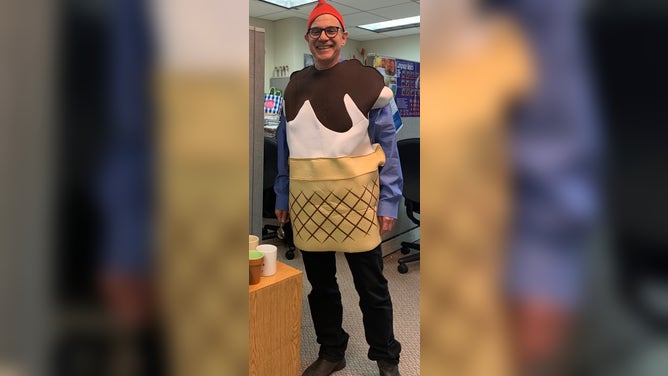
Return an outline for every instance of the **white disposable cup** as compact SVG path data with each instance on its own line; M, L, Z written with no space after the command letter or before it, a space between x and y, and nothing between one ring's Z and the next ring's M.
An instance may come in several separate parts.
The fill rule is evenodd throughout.
M249 235L249 250L256 250L256 248L259 244L259 237L255 235Z
M277 248L275 245L267 244L263 244L257 246L256 250L261 252L264 254L262 272L262 276L271 276L276 273L277 253Z

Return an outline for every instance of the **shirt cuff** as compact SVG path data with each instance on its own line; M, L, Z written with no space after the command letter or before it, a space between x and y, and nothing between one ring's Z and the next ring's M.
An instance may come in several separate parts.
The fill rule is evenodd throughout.
M378 207L377 215L380 216L395 218L399 218L398 217L399 196L395 199L380 200Z
M567 309L576 309L580 304L582 299L584 283L584 277L583 273L585 258L583 254L575 249L565 249L541 246L541 244L524 244L510 251L509 265L507 269L507 286L508 292L513 300L524 301L530 300L547 301Z

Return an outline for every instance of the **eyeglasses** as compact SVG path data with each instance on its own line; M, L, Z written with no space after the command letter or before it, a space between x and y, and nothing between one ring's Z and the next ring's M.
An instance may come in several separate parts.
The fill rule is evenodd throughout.
M308 29L308 34L311 38L315 39L320 38L321 35L324 30L326 36L330 38L332 38L336 37L338 33L341 28L340 27L332 26L328 26L330 27L323 28L315 27Z

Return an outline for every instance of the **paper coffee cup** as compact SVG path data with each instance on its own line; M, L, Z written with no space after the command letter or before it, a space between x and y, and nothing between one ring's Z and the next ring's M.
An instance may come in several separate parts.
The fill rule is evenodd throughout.
M277 252L277 247L274 245L267 244L263 244L257 246L256 250L264 254L264 260L262 268L262 276L270 276L276 274Z
M249 250L256 250L256 248L259 244L259 237L255 235L249 235Z
M253 285L259 283L261 277L262 265L264 262L264 255L260 252L252 250L249 250L249 284Z

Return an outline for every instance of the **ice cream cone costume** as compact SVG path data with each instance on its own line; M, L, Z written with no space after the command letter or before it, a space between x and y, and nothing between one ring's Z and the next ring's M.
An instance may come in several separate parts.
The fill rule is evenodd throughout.
M372 109L385 107L392 98L392 91L384 86L383 77L374 69L363 65L357 60L342 61L328 70L318 70L312 66L294 73L285 91L285 109L287 142L290 152L289 210L294 232L294 242L298 248L310 251L332 251L359 252L371 250L381 242L377 217L379 196L379 167L385 164L385 154L379 144L372 144L368 131L369 123L368 114Z

